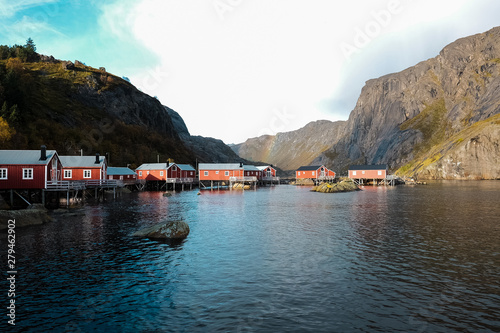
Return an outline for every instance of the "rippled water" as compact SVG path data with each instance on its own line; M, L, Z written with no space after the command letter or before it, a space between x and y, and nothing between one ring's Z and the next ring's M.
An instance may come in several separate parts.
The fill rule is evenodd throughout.
M36 331L181 332L278 332L347 332L351 331L378 332L404 331L415 332L477 332L500 331L500 181L446 182L416 187L366 187L364 191L334 194L314 193L303 187L281 186L241 192L186 191L167 198L158 192L134 193L104 204L87 206L79 215L61 217L52 223L17 230L18 282L18 315L16 328ZM189 223L191 232L187 240L178 246L130 237L134 231L165 219L182 219ZM1 239L2 252L6 252L6 234Z

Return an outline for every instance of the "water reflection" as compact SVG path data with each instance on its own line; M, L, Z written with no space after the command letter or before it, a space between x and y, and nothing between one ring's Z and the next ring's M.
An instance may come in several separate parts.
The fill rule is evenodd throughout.
M281 186L250 191L201 191L187 191L164 198L162 192L145 192L122 197L118 200L85 208L83 215L62 217L51 223L19 230L17 248L19 252L20 288L19 302L23 304L22 328L43 331L225 331L466 331L495 330L499 325L500 238L497 220L500 213L496 200L500 191L498 183L482 183L456 186L448 183L436 183L420 187L365 187L363 191L333 194L313 193L307 188ZM166 219L183 220L189 222L191 233L185 241L177 246L130 236L137 230Z

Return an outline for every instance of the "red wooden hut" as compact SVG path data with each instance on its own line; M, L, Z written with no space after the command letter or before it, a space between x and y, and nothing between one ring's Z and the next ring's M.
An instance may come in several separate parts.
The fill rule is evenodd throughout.
M271 165L267 165L269 166L257 166L257 169L259 169L261 173L261 179L264 180L273 180L277 177L276 174L276 169Z
M108 167L107 170L107 175L109 180L116 180L121 182L125 185L132 185L136 183L137 181L137 175L134 171L127 167Z
M107 177L107 165L106 158L96 154L96 156L60 156L61 162L63 166L63 171L62 180L72 181L77 180L89 181L94 180L105 180Z
M61 173L62 167L59 156L55 150L48 150L43 145L40 150L0 150L0 189L4 190L31 189L47 189L47 183L61 181Z
M200 181L206 180L211 181L226 181L233 177L244 177L244 168L243 163L200 163L198 167L199 171L199 177Z
M387 173L388 168L386 164L379 165L354 165L349 167L349 178L354 179L386 179L388 171Z
M143 164L136 169L137 177L138 180L153 181L166 181L167 177L168 177L167 170L169 167L169 163L147 163Z
M335 172L327 168L323 165L318 166L302 166L296 170L296 178L299 179L325 180L331 180L335 178Z

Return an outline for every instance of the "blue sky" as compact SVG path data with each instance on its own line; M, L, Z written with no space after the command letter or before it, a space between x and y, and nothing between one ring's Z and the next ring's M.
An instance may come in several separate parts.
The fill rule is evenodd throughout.
M219 138L228 143L239 143L250 137L297 129L312 121L320 119L345 120L355 105L365 81L393 72L397 72L436 55L446 45L461 37L483 32L500 25L500 2L492 0L467 1L463 0L362 0L347 2L324 0L91 0L58 1L54 0L0 0L0 44L24 44L28 36L34 39L38 52L66 60L78 60L94 67L104 67L115 75L128 77L137 87L180 113L192 134Z

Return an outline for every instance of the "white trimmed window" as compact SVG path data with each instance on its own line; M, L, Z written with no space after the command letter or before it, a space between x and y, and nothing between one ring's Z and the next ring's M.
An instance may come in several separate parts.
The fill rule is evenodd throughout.
M23 180L32 180L33 178L33 168L23 168Z
M229 176L229 171L225 171L225 176Z
M86 178L91 178L91 170L84 170L83 177Z
M67 179L68 178L72 178L72 170L64 170L64 174L63 177Z
M365 171L363 169L362 174L365 174Z
M356 176L356 171L352 171L352 175L355 176Z
M142 171L139 171L139 176L142 177Z
M209 174L209 172L208 171L204 171L204 176L208 176Z
M8 178L8 169L6 168L1 168L0 171L0 180L7 180Z
M382 175L382 171L380 169L378 172L379 177L380 176Z
M312 171L312 175L314 176L315 175L315 171Z
M215 173L216 174L218 175L219 173L218 169Z
M163 177L164 175L164 171L160 171L160 177Z

